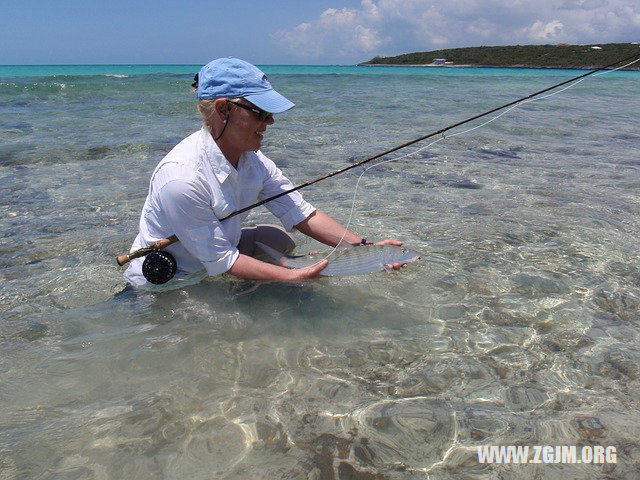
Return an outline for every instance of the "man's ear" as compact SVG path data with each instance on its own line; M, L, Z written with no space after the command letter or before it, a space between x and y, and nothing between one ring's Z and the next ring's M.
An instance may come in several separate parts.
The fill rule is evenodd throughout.
M226 100L227 99L216 99L215 102L215 108L216 112L223 121L226 121L226 119L229 113L230 109L230 108Z

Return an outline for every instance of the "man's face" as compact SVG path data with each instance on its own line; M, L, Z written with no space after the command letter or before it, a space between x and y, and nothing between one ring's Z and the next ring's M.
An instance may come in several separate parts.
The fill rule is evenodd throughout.
M264 133L269 125L272 125L275 121L271 114L261 121L266 115L263 111L243 98L239 100L227 103L230 109L229 113L227 130L234 147L246 151L255 151L260 149Z

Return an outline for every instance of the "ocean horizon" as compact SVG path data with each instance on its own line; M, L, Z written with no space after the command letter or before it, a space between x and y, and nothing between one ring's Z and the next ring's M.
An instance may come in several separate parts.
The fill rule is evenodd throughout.
M120 75L171 74L196 74L203 65L192 64L64 64L62 65L0 65L0 78L7 77L34 77L61 76ZM393 65L298 65L258 64L266 73L289 74L331 74L382 75L387 68L387 74L396 74L400 73L419 74L421 70L443 73L451 69L462 70L479 70L486 71L489 76L491 71L510 70L525 72L530 71L534 76L538 72L547 72L552 75L556 72L569 72L590 71L588 69L510 67L443 66L423 65L409 65L405 66ZM637 73L639 72L626 70L621 73Z

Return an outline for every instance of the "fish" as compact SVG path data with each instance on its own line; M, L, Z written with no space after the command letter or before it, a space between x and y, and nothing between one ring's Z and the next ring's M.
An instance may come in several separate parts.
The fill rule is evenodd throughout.
M365 245L361 246L339 247L328 257L329 263L319 274L323 276L339 276L365 274L392 270L390 265L395 263L406 264L414 262L421 259L422 253L401 246L385 245ZM322 260L325 256L288 256L260 242L254 243L278 264L288 268L304 268L312 266Z

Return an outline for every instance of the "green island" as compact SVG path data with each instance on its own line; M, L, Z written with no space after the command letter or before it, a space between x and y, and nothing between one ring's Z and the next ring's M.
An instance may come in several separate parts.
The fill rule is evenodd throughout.
M485 67L586 69L592 69L602 67L635 54L640 58L640 45L636 43L611 43L607 44L571 45L567 44L545 45L486 46L446 49L423 52L418 52L386 57L377 56L366 62L357 65L361 66L438 66L451 67L462 66ZM640 62L626 68L636 70L640 69Z

